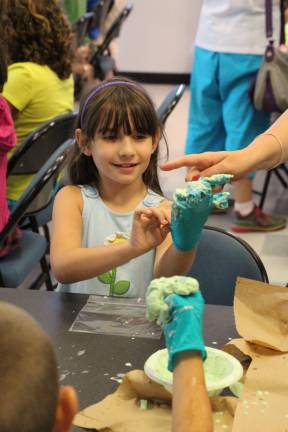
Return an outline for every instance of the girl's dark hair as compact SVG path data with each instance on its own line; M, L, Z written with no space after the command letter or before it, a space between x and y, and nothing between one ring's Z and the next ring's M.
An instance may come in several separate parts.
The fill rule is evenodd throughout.
M163 131L162 126L159 121L153 103L143 87L136 83L125 78L118 77L111 80L104 81L91 92L85 101L81 104L76 127L81 128L83 137L86 141L85 145L89 146L91 141L97 132L104 134L109 131L112 135L117 136L121 130L127 135L131 135L135 131L144 135L151 136L153 141L163 136ZM91 156L87 156L83 154L77 143L75 143L68 167L69 176L72 184L93 185L97 188L99 187L99 173ZM146 185L155 192L162 194L157 172L158 147L151 156L150 162L143 176L143 180ZM118 84L119 81L126 84ZM95 92L94 96L91 95Z
M9 63L26 62L33 62L42 65L47 65L57 74L60 79L67 79L71 74L71 65L73 56L72 47L72 34L71 27L57 0L9 0L6 5L2 20L1 32L5 40L7 47Z
M7 80L7 66L6 55L6 51L4 47L2 42L0 42L0 92L2 92L4 84Z

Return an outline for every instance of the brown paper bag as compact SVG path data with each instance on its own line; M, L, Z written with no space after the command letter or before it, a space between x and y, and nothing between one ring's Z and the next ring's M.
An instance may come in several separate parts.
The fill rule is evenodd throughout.
M253 431L254 432L284 432L288 431L288 353L284 354L270 349L246 342L242 339L232 340L231 344L253 359L246 373L244 388L237 406L233 428L233 432Z
M245 340L256 344L284 352L288 352L288 289L283 287L275 286L243 278L237 279L234 303L234 311L237 331Z
M152 398L154 392L157 399L160 397L166 400L170 400L171 396L163 387L150 381L146 376L143 371L130 371L123 379L116 392L108 396L102 401L87 408L80 412L75 418L73 424L81 427L95 429L102 432L107 430L115 432L144 432L153 431L166 432L171 430L171 410L168 404L161 405L150 403L148 411L140 409L139 399L143 398L148 399ZM138 397L137 389L140 392Z
M141 370L130 371L124 378L122 382L114 394L107 396L104 400L85 409L78 413L74 420L73 425L89 429L94 429L100 432L167 432L171 431L171 394L165 390L162 386L152 382ZM236 398L215 397L211 399L211 403L214 413L214 432L232 432L233 417L236 407ZM149 405L147 410L140 409L139 399L150 399ZM166 403L159 403L159 400L164 400Z
M236 287L234 309L237 331L245 339L237 339L230 342L226 349L231 353L234 349L234 355L238 356L235 346L242 354L241 362L245 361L248 368L246 372L244 387L240 400L237 406L233 427L233 432L288 432L288 334L287 329L288 309L288 289L258 282L238 277Z

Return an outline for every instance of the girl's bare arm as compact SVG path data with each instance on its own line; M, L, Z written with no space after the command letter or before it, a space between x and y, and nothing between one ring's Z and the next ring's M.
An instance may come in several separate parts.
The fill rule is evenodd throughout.
M183 275L187 273L191 266L194 260L195 254L195 249L189 251L183 252L175 248L173 244L171 234L168 234L164 242L157 247L154 268L154 277L157 278L163 276L167 277L175 275Z
M81 246L82 230L82 215L83 203L81 193L79 187L75 186L67 186L60 190L55 199L53 211L53 230L51 248L51 263L52 269L58 281L65 283L71 283L91 278L109 270L122 264L141 254L134 250L129 242L94 247L89 248Z

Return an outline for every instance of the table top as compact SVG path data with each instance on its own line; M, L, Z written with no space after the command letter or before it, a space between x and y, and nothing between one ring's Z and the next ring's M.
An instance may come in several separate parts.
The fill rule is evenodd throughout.
M79 294L69 294L41 291L33 291L2 288L0 292L0 301L6 301L21 307L33 316L52 339L59 365L59 373L61 384L73 385L78 393L80 408L83 408L98 401L115 390L118 384L117 380L124 374L132 369L142 369L146 360L153 352L164 347L164 339L149 339L87 333L71 332L69 329L78 313L87 301L88 296ZM206 305L205 311L203 332L206 345L216 348L220 348L231 339L238 336L235 327L233 312L233 308L229 306ZM79 431L83 429L73 428L73 431Z

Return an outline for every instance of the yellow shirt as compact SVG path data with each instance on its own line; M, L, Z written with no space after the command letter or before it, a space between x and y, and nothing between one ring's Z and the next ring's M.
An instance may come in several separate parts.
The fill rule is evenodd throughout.
M8 69L8 79L3 90L3 95L9 103L19 111L15 120L15 126L17 137L17 147L23 140L29 134L42 124L59 115L73 110L73 96L74 90L72 75L68 79L62 80L47 66L40 65L30 62L21 62L10 65ZM34 176L29 175L17 175L8 177L7 188L7 194L9 199L17 201Z

